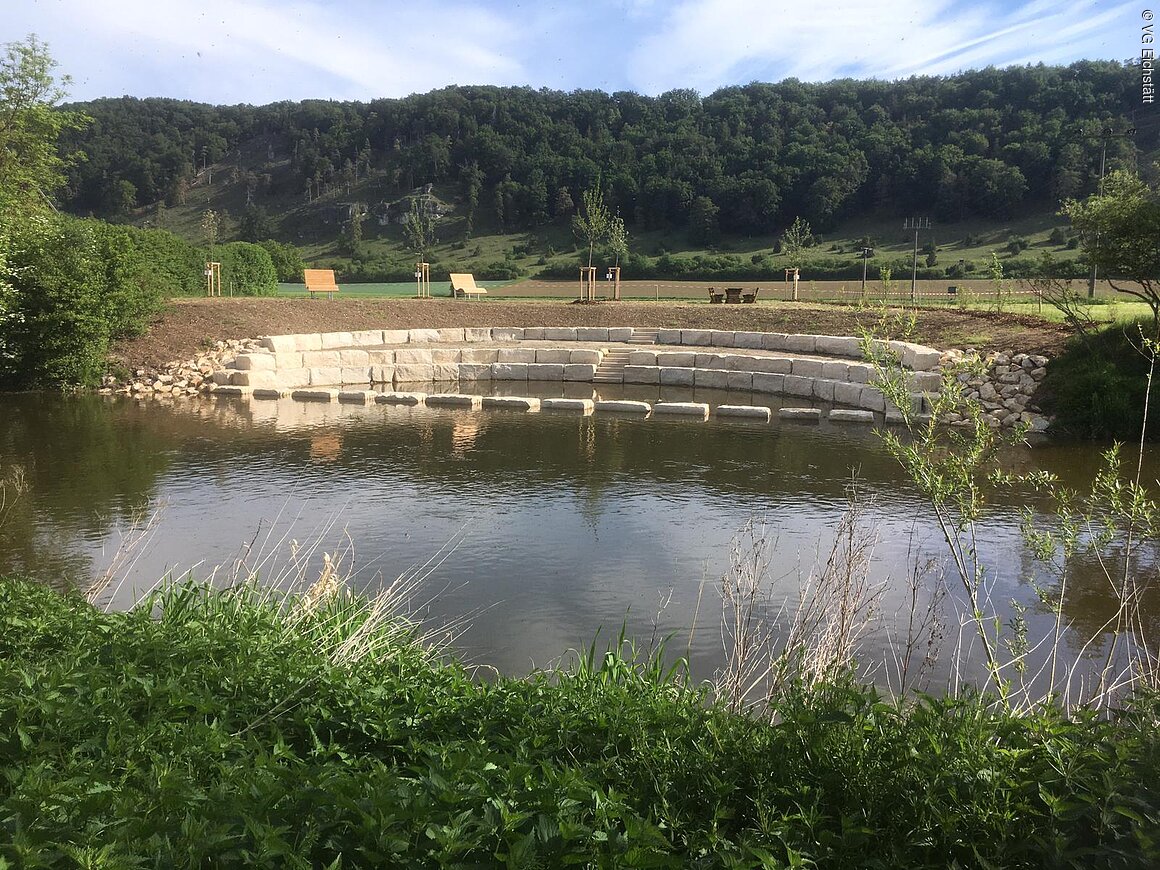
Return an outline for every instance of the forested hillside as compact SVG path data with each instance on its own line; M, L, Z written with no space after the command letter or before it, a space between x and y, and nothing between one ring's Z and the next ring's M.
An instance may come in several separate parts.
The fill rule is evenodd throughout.
M950 77L924 77L895 82L843 80L814 85L796 81L725 88L703 98L691 91L671 91L653 99L633 93L559 92L526 88L452 87L422 95L364 103L312 102L220 107L163 99L111 99L70 106L91 116L94 123L65 142L88 156L71 171L66 205L73 211L113 217L156 202L180 205L202 169L221 163L243 186L250 209L289 198L302 202L344 194L371 177L383 183L387 198L428 182L459 194L468 233L483 214L507 230L534 229L574 210L581 192L601 182L610 206L640 230L698 224L697 232L770 233L802 214L820 231L850 214L876 209L929 214L937 219L1002 218L1025 203L1053 203L1091 190L1098 174L1102 130L1141 127L1135 136L1108 139L1108 158L1115 163L1157 148L1158 130L1137 123L1138 77L1134 68L1111 62L1080 62L1068 67L991 68Z

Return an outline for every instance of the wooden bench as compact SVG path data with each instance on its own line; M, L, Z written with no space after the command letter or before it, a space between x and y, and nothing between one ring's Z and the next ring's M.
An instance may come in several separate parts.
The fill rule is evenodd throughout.
M472 273L450 273L450 278L453 296L457 298L468 298L473 297L479 299L487 293L485 289L477 286Z
M742 289L735 287L731 287L729 288L725 288L725 304L740 304Z
M742 291L742 303L747 304L755 304L760 288L756 288L751 291Z
M332 298L333 294L339 292L339 288L336 283L333 269L304 269L304 279L307 292L312 297L321 293L326 293L328 298Z
M724 302L725 295L723 291L718 291L714 288L710 287L708 291L710 304L720 304Z

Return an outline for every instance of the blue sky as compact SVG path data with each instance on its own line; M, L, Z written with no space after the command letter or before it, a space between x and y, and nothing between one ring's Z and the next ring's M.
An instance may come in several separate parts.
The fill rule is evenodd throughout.
M556 89L630 90L652 95L676 88L692 88L704 94L728 85L795 77L812 82L844 77L894 79L917 74L944 74L991 65L1070 62L1082 58L1126 60L1139 55L1143 12L1152 0L1027 0L1023 2L962 2L950 0L575 0L568 2L452 2L448 0L197 0L1 0L0 43L18 40L33 32L47 42L63 73L72 76L71 97L78 100L121 95L174 97L221 104L317 98L356 100L404 96L452 84L526 85Z

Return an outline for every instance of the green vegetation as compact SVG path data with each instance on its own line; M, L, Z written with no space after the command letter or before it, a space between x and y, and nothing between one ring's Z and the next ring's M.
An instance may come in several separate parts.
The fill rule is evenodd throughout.
M622 643L602 655L594 649L565 671L483 684L453 661L437 661L415 644L411 627L338 588L283 600L248 587L220 592L178 585L127 614L101 614L85 602L9 579L0 587L0 861L17 866L544 866L709 867L1150 866L1160 859L1160 738L1154 726L1160 702L1141 695L1108 717L1066 717L1049 707L1024 717L1000 713L976 698L919 698L902 707L852 684L788 689L765 718L729 714L679 675Z

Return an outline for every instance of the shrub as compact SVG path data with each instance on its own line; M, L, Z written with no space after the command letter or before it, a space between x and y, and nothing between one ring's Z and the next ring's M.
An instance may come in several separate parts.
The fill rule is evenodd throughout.
M234 242L221 247L219 256L221 264L223 289L235 295L250 296L274 296L277 292L278 277L270 254L260 245L244 242Z

